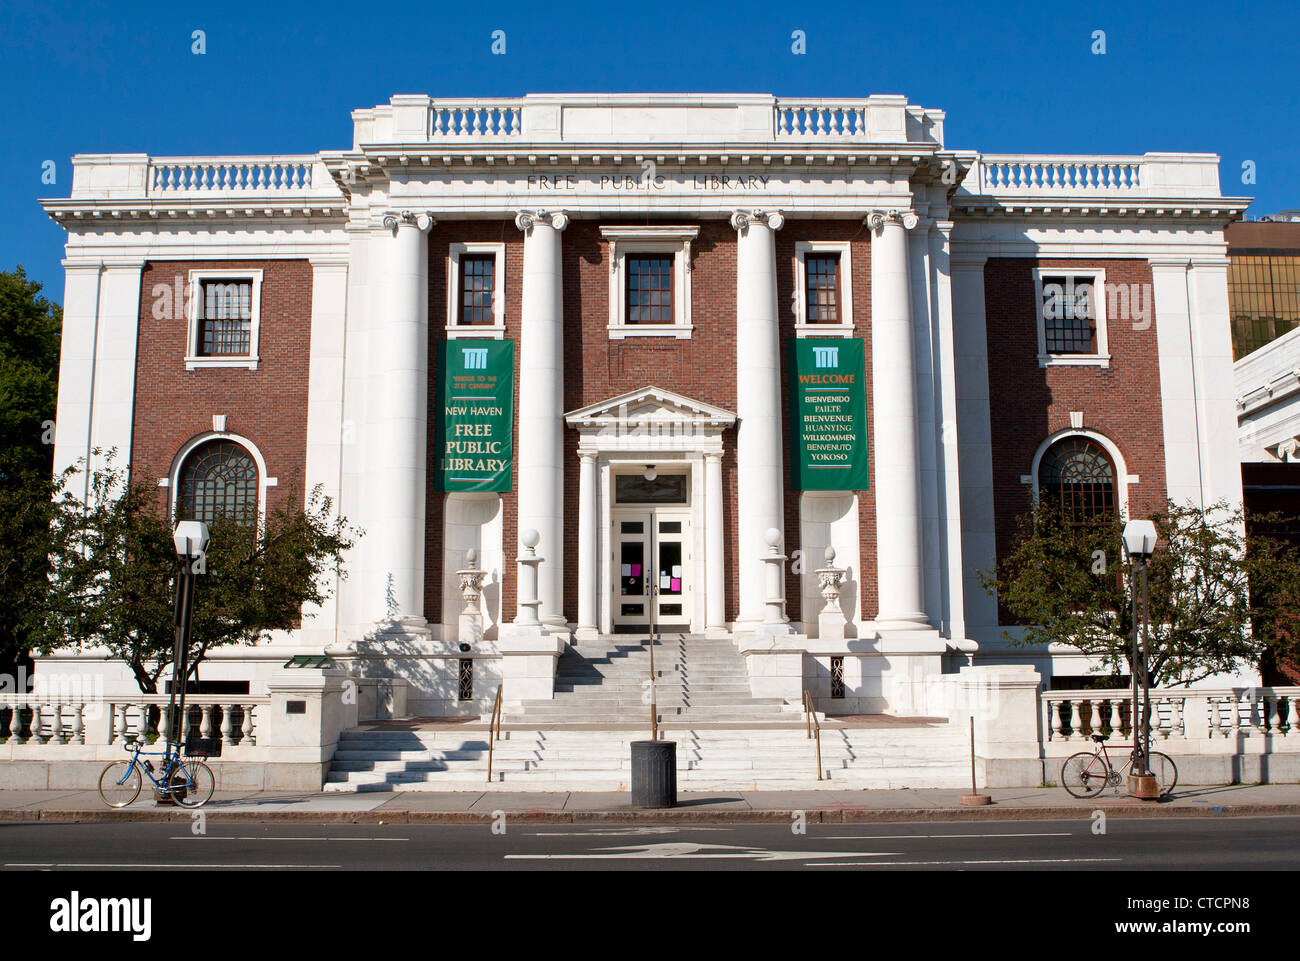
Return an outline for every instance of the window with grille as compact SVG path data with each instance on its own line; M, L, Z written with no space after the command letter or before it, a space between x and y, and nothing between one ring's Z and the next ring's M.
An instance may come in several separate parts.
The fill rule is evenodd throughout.
M674 323L672 279L674 255L631 255L626 258L626 324L670 325Z
M1116 480L1114 467L1109 457L1101 446L1088 438L1075 436L1065 438L1052 445L1040 460L1038 484L1040 501L1059 505L1073 523L1083 523L1103 514L1114 513L1116 509Z
M830 663L831 675L831 697L834 699L843 699L845 695L844 672L843 656L831 657Z
M200 446L190 453L181 469L177 513L177 520L198 520L210 524L219 518L231 519L243 526L250 527L256 523L258 508L258 471L253 459L244 447L229 441L213 441Z
M473 658L461 658L459 662L459 677L458 700L465 701L473 699Z
M1093 354L1097 352L1097 336L1096 309L1098 292L1092 276L1044 275L1041 279L1042 298L1041 311L1046 353L1051 354Z
M460 272L460 308L457 322L464 326L491 325L495 322L493 299L495 290L495 273L496 259L494 255L463 255L459 258Z
M1260 249L1231 253L1228 274L1228 287L1234 358L1238 359L1300 326L1300 255L1290 251Z
M198 341L194 349L197 356L212 357L246 356L250 354L253 313L253 283L251 279L212 279L199 281L198 326Z
M841 324L840 302L839 256L835 254L810 254L805 257L805 286L807 305L806 322L810 324Z

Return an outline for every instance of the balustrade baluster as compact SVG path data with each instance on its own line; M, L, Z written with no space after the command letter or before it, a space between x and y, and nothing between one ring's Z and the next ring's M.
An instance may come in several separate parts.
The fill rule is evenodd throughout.
M33 743L40 744L44 743L42 735L42 715L40 703L34 700L30 704L31 714L30 719L29 732L26 743Z
M1234 693L1227 698L1230 709L1230 736L1236 738L1240 733L1241 728L1240 717L1240 703L1237 695Z
M15 698L12 704L12 708L8 726L8 734L10 742L15 744L20 743L21 717L20 711L21 705L21 699Z
M249 704L244 706L244 712L242 728L242 745L252 745L256 743L256 739L254 735L254 716L255 705Z
M1183 699L1179 697L1169 697L1170 709L1170 738L1185 738L1185 733L1183 714Z
M210 738L212 733L212 704L204 704L202 708L200 728L200 736L205 739Z
M1285 698L1287 704L1285 716L1286 720L1286 727L1285 736L1289 736L1295 731L1298 720L1296 698L1292 695Z
M220 732L223 745L231 745L234 743L233 738L233 711L231 705L223 703L221 706L221 713Z
M158 740L165 741L171 739L172 725L171 711L167 705L159 705L159 720L157 730Z
M1267 722L1267 733L1275 735L1280 733L1281 720L1280 711L1280 699L1276 696L1268 696L1265 700L1266 710L1265 714Z
M1080 740L1082 736L1081 706L1079 699L1073 698L1070 702L1070 733L1067 740L1075 741Z
M70 728L69 743L84 744L85 740L84 712L86 707L85 702L75 702L71 705L72 715Z
M1121 736L1122 728L1122 724L1119 699L1112 697L1109 703L1110 709L1110 734L1117 737Z
M1052 737L1053 740L1064 740L1061 712L1062 702L1058 701L1049 701Z

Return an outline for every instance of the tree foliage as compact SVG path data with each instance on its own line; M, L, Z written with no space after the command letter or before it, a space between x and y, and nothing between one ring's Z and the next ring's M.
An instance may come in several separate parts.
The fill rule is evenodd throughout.
M1300 615L1300 551L1284 541L1259 533L1246 538L1242 509L1221 503L1202 508L1169 503L1154 519L1160 540L1147 568L1150 605L1148 664L1152 684L1189 683L1214 674L1240 670L1244 663L1257 666L1267 651L1293 656L1297 645L1290 627ZM1023 628L1003 632L1013 646L1069 645L1098 660L1099 671L1113 676L1131 671L1132 614L1130 590L1133 568L1122 552L1123 519L1111 513L1076 524L1057 507L1045 502L1019 520L1014 546L993 571L978 572L983 585Z
M73 646L98 645L129 665L142 692L155 693L160 677L168 668L174 644L174 582L178 569L170 524L156 508L156 491L128 484L125 472L113 466L111 452L106 465L90 475L88 498L69 488L77 469L69 469L55 482L51 530L51 576L48 582L47 614L36 634L36 646L42 653ZM343 556L361 533L342 516L332 516L333 503L316 488L305 508L271 508L257 530L242 526L234 519L218 518L212 525L205 574L198 578L192 626L189 679L195 678L203 658L215 648L258 643L274 631L298 627L304 605L320 605L332 594L331 576L344 577Z
M0 271L0 599L0 672L7 672L30 645L32 623L41 615L41 584L46 577L53 442L62 313L60 307L39 295L43 285L29 280L20 266L14 271Z

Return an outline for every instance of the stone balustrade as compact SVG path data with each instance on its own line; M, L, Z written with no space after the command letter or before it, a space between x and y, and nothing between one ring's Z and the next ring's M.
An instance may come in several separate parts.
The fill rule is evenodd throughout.
M222 745L256 746L259 706L270 704L270 697L249 695L227 696L187 695L184 721L179 732L173 730L169 695L128 695L100 698L49 697L31 693L27 695L0 695L0 738L10 745L59 747L69 745L119 745L142 737L164 739L169 735L183 739L198 735L205 739L220 737Z
M309 193L316 187L315 156L287 156L283 157L150 158L147 183L149 196L190 195L233 196L276 196Z
M837 102L821 101L792 101L780 100L775 107L775 133L778 138L795 137L845 137L866 138L868 130L867 117L868 103L864 100Z
M501 137L521 137L523 132L523 102L512 100L508 101L435 101L430 103L428 133L431 141Z
M983 155L980 159L980 193L1013 193L1039 194L1050 193L1073 194L1087 192L1136 192L1142 189L1142 158L1130 157L1116 158L1094 157L1016 156Z
M1091 156L982 154L973 158L962 185L962 193L1001 199L1044 199L1113 200L1134 199L1165 200L1217 196L1219 188L1217 156L1201 154L1148 153L1140 156Z
M1300 687L1273 688L1205 689L1152 689L1152 735L1167 741L1208 740L1242 738L1293 738L1300 752L1300 715ZM1045 743L1086 743L1092 734L1131 736L1130 713L1132 693L1126 690L1048 691L1040 696L1043 720L1042 735Z

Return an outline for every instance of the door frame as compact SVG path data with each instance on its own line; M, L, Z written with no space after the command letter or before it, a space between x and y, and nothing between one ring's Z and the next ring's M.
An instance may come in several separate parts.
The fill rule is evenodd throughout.
M685 590L677 596L682 606L681 615L664 615L659 609L665 601L664 595L652 592L644 595L654 607L656 631L680 631L684 623L690 631L696 591L695 545L693 514L688 501L687 505L670 504L633 504L612 506L610 536L615 554L613 565L618 570L611 584L610 615L614 632L632 625L620 621L619 607L623 602L621 560L618 549L619 542L636 535L626 535L619 529L625 521L647 520L650 525L639 538L646 547L643 557L648 585L653 583L651 571L658 569L655 554L662 547L664 535L657 529L661 521L679 521L686 525L679 538L684 554L681 565ZM635 623L644 623L648 631L650 623L649 611Z
M656 508L681 512L690 528L687 550L691 559L687 563L692 578L690 596L682 615L693 633L703 633L705 624L705 604L704 527L707 515L704 509L703 453L674 453L667 456L661 450L642 454L600 455L598 459L599 499L598 551L601 558L597 599L597 619L601 633L614 634L614 601L618 583L616 515L625 508L650 514ZM654 464L660 473L687 473L687 505L614 505L614 479L618 474L643 473L647 464Z

